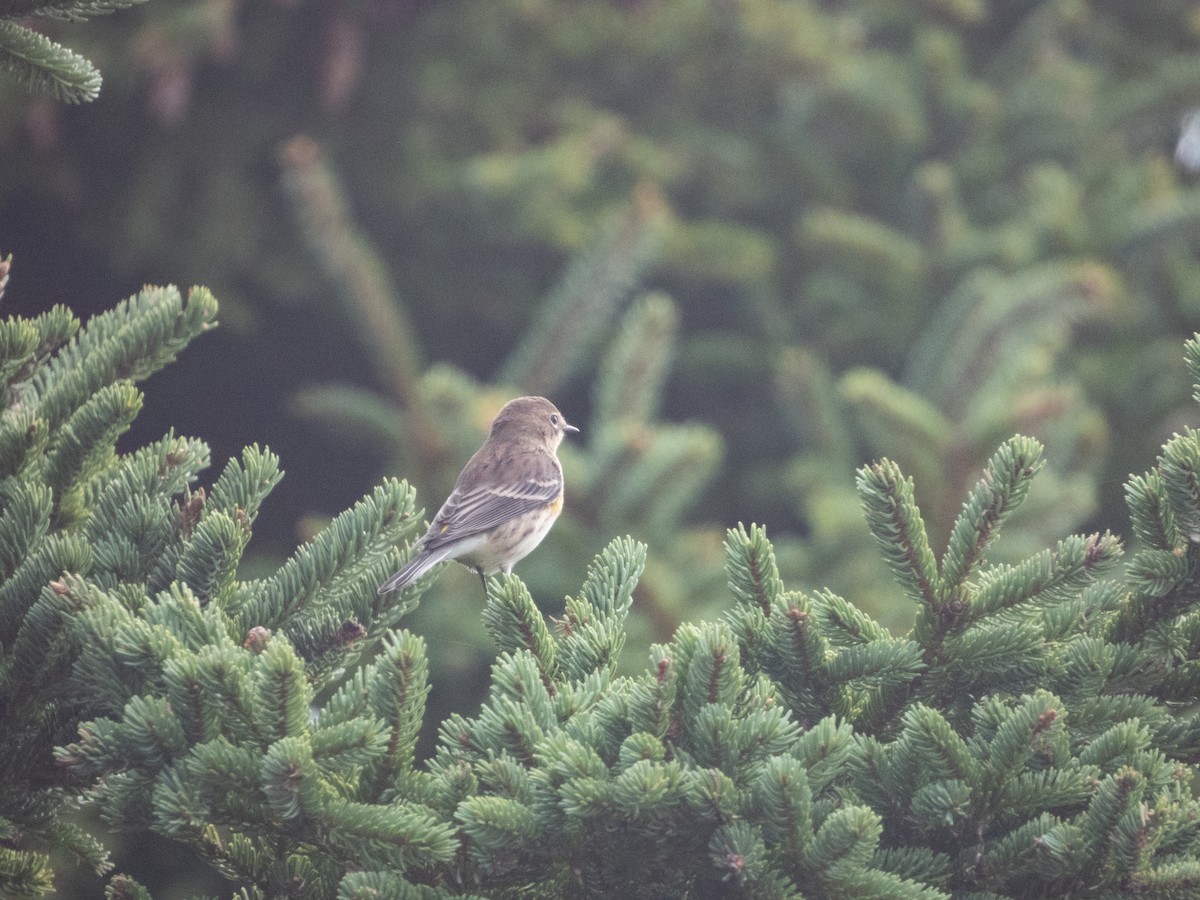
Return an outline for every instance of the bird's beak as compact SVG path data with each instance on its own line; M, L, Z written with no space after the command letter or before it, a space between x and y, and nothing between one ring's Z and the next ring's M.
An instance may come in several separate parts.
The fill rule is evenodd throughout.
M563 423L563 432L579 433L579 428L571 424Z

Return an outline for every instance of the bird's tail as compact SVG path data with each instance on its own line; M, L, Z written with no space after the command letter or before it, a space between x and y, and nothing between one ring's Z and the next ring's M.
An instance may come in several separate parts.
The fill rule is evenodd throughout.
M403 567L395 573L378 588L378 594L384 594L404 588L425 574L432 568L446 558L452 548L448 546L443 546L432 551L422 550Z

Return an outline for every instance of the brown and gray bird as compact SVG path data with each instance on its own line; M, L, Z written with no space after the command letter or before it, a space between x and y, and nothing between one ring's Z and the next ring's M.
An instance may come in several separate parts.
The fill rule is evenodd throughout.
M551 402L539 396L519 397L506 404L493 421L488 438L462 469L453 490L418 543L416 554L378 589L381 594L406 587L442 560L454 559L479 573L486 593L486 576L499 572L510 573L514 564L530 553L543 539L562 510L564 479L556 452L566 432L577 432Z

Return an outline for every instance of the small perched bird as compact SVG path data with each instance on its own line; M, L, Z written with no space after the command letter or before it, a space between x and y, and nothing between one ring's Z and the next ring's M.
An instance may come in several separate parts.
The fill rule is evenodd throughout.
M551 402L540 396L519 397L505 404L492 423L489 436L463 468L452 491L418 544L416 556L378 588L380 594L406 587L442 560L454 559L476 570L487 592L486 576L502 571L506 574L541 542L562 510L564 486L562 467L555 454L566 432L577 432Z

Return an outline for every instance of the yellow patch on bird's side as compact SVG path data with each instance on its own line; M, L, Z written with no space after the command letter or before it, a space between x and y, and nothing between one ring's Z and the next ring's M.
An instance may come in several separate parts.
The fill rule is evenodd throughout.
M445 534L448 530L450 526L448 525L450 524L446 524L441 527L440 532L441 534Z
M563 496L561 493L556 499L547 504L547 508L552 514L557 515L560 513L563 505Z

